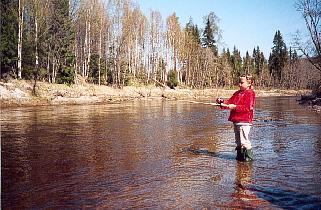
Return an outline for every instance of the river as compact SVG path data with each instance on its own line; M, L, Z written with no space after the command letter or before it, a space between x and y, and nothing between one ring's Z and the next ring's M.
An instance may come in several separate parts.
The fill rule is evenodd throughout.
M255 161L247 163L235 161L235 145L232 124L227 121L229 112L221 110L209 105L195 104L184 101L173 101L151 100L126 102L117 104L64 106L46 106L11 108L1 110L1 209L8 209L205 209L289 209L293 208L308 209L321 209L321 116L305 107L298 104L294 97L266 97L257 99L254 124L250 135L253 146Z

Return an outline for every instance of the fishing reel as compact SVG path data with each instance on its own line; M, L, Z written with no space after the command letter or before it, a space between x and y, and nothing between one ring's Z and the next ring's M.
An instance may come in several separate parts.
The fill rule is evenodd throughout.
M224 102L225 101L221 98L217 98L216 101L218 104L223 104Z

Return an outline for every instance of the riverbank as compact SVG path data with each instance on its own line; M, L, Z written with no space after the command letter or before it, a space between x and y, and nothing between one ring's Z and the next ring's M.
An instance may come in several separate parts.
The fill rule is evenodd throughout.
M86 83L76 84L70 86L62 84L53 84L45 82L37 82L36 87L34 92L34 81L22 80L12 80L8 82L0 82L0 99L2 107L30 106L43 105L81 104L90 104L113 103L131 100L146 100L153 99L176 100L213 100L213 98L222 97L228 97L236 91L236 89L231 90L221 89L207 89L199 90L180 88L172 89L163 87L147 86L127 86L120 89L102 85L100 86ZM295 91L297 90L256 90L257 97L276 96L301 96L310 92L306 90Z

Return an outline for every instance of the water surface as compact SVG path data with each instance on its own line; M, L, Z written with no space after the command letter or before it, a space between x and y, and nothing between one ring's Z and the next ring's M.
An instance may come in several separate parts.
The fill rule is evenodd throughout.
M117 104L73 106L53 106L1 109L1 197L2 209L119 209L123 208L166 209L215 209L219 208L289 209L293 208L310 209L321 209L321 119L320 115L298 104L293 97L258 98L255 113L255 123L251 133L255 156L254 163L244 163L235 161L233 125L227 121L228 111L219 110L211 106L180 101L136 101Z

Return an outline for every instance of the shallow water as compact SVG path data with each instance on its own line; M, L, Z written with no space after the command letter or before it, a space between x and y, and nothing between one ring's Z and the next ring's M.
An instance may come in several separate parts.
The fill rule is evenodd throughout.
M52 106L6 109L1 110L1 201L2 209L119 209L123 208L146 209L224 209L228 208L281 209L299 208L304 209L321 209L321 116L298 104L293 97L257 98L255 117L255 124L251 131L251 137L256 160L251 163L243 163L235 161L233 125L227 121L228 111L219 110L211 106L180 101L140 101L117 104L76 106Z

